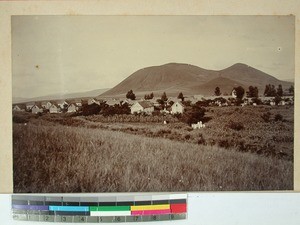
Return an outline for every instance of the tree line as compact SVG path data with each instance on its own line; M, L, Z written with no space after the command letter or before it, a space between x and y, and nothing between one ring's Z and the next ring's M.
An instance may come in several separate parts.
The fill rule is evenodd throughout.
M282 86L280 83L276 89L275 85L274 85L269 84L265 86L264 95L264 96L269 97L274 97L278 96L282 97L284 93L283 90ZM258 88L253 86L249 86L248 89L248 91L246 91L246 96L249 98L258 98L258 94L259 92ZM239 86L235 88L234 88L236 95L237 98L243 98L245 93L245 91L243 87ZM221 91L219 87L216 87L214 92L215 96L219 96L222 95ZM294 87L292 84L291 86L288 90L289 94L294 95Z

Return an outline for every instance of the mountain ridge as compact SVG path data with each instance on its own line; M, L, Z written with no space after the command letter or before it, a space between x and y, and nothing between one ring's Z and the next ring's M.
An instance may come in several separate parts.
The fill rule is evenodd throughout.
M293 83L285 81L282 81L262 71L248 65L241 63L236 63L231 66L221 70L209 70L191 64L175 63L168 63L163 65L146 67L138 70L130 75L128 77L111 89L101 94L99 97L105 97L109 96L114 97L119 97L126 94L128 90L132 90L138 97L148 92L152 92L155 94L160 94L165 91L168 95L173 96L178 95L179 91L187 95L193 95L197 94L208 95L213 95L215 87L219 86L222 93L230 93L233 87L237 86L242 86L247 89L250 85L259 87L258 88L261 94L264 90L265 85L272 84L276 86L280 83L284 88L288 88ZM224 83L220 82L223 78Z
M80 98L95 97L102 93L110 89L108 88L104 89L98 89L89 91L81 92L77 92L65 94L53 94L44 96L28 98L16 97L13 98L13 104L29 102L40 101L59 100L71 99Z

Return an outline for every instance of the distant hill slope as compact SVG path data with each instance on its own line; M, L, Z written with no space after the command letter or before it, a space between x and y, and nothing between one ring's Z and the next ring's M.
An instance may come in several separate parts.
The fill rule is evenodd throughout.
M209 81L204 84L198 85L191 87L191 90L194 92L200 93L203 95L213 95L216 87L219 87L222 94L226 94L224 93L230 94L234 86L235 87L241 86L245 88L246 88L245 85L242 84L236 81L223 77L218 77Z
M94 90L85 92L81 92L65 94L56 94L45 96L38 97L32 98L13 98L13 103L34 102L32 101L43 101L52 100L67 99L84 98L91 97L95 97L105 92L110 89L98 89Z
M193 95L197 94L208 95L213 95L216 86L220 86L221 92L230 92L234 86L242 86L247 89L250 85L259 87L258 88L261 94L264 91L265 85L270 83L275 85L282 84L284 89L290 87L291 82L281 81L270 75L247 65L239 63L225 69L217 71L204 69L193 65L176 63L170 63L159 66L154 66L141 69L135 72L113 88L100 95L101 97L108 96L124 96L131 88L137 96L141 96L146 93L153 92L160 95L164 91L170 96L177 96L179 92L183 92L186 95Z

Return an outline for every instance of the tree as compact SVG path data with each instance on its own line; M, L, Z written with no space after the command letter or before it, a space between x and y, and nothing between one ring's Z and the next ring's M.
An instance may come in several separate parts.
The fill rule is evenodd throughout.
M149 94L146 94L144 97L145 100L153 99L154 95L153 92Z
M266 85L265 87L264 96L268 96L269 90L269 85Z
M184 101L184 97L182 92L180 92L177 98L182 100L183 101Z
M64 103L61 110L62 110L63 113L66 113L68 110L68 104Z
M277 95L276 97L275 95L274 101L276 105L278 105L282 99L281 96Z
M258 105L260 105L264 103L261 101L262 100L256 97L255 97L251 99L252 101L252 103L254 103Z
M245 91L243 87L239 86L235 88L236 96L236 98L241 100L243 97L245 93Z
M172 100L168 102L168 105L171 106L174 104L174 100L173 102Z
M126 98L133 100L135 100L136 97L132 90L129 90L126 95Z
M277 90L277 95L279 96L283 96L283 91L282 86L283 85L279 84Z
M181 118L181 121L190 125L193 123L196 123L203 119L205 114L205 109L201 107L194 105L193 107L189 109L184 112Z
M168 98L165 92L164 92L161 97L161 100L165 102L169 99Z
M118 114L130 114L130 108L128 104L129 103L126 103L122 104L115 104L114 106L110 106L106 105L108 106L102 108L101 113L102 114L105 116L108 116Z
M264 95L267 97L275 97L277 94L276 90L274 85L269 84L268 85L267 84L265 88Z
M162 106L164 106L164 101L161 99L157 99L156 101Z
M93 115L98 114L99 114L99 113L101 109L101 108L98 104L94 103L90 105L85 104L87 105L83 105L82 110L82 114L85 116Z
M155 98L154 97L153 91L152 93L151 91L150 98L151 99Z
M292 84L288 90L290 94L294 94L294 86Z
M217 87L215 89L215 94L216 96L220 96L221 94L220 89L221 88Z
M249 91L247 91L247 97L252 98L257 98L258 96L258 88L257 87L249 86Z

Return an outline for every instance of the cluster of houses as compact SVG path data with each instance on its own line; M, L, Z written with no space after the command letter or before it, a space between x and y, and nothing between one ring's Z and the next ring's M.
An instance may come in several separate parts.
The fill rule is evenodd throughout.
M35 114L46 112L49 113L71 113L78 112L83 105L89 105L96 104L100 105L101 101L92 98L85 100L62 100L52 101L32 102L21 104L13 104L13 111L24 111L31 112ZM109 99L104 101L109 106L128 104L130 108L132 114L137 114L141 113L150 114L155 111L155 107L158 107L159 105L156 100L142 100L138 101L127 99L123 100ZM184 105L176 98L172 98L166 103L169 104L173 100L177 101L169 108L160 111L162 112L174 114L179 113L184 113Z
M21 104L14 104L13 107L13 111L26 111L31 112L34 114L36 114L44 112L54 113L69 112L76 112L82 105L82 101L70 100L72 101L58 100L56 101L48 101L36 102L32 102Z
M155 110L155 106L158 107L160 106L159 103L155 102L147 101L137 101L130 107L131 111L131 114L141 114L139 113L152 114ZM184 112L185 108L184 104L178 99L176 100L178 101L172 103L171 107L163 108L165 109L160 110L161 113L174 114L181 114Z
M78 112L83 105L89 105L96 104L100 105L101 102L105 102L108 106L122 105L127 103L130 108L131 114L140 114L138 113L152 114L156 109L160 108L160 113L173 114L180 114L184 112L186 107L186 102L189 102L190 105L200 101L207 103L207 106L227 106L234 105L235 98L232 98L232 96L218 96L204 97L200 95L196 95L194 96L185 98L184 103L182 100L175 97L169 97L163 108L163 110L157 98L147 100L143 99L139 100L123 99L110 99L98 100L94 98L84 99L62 100L52 101L32 102L21 104L13 104L13 111L24 111L31 112L35 114L46 112L47 113L71 113ZM290 97L286 97L280 100L280 102L276 104L274 97L261 97L260 100L262 104L268 105L293 105L293 98L291 95ZM249 105L254 105L258 104L250 98L244 98L243 101L242 106Z

